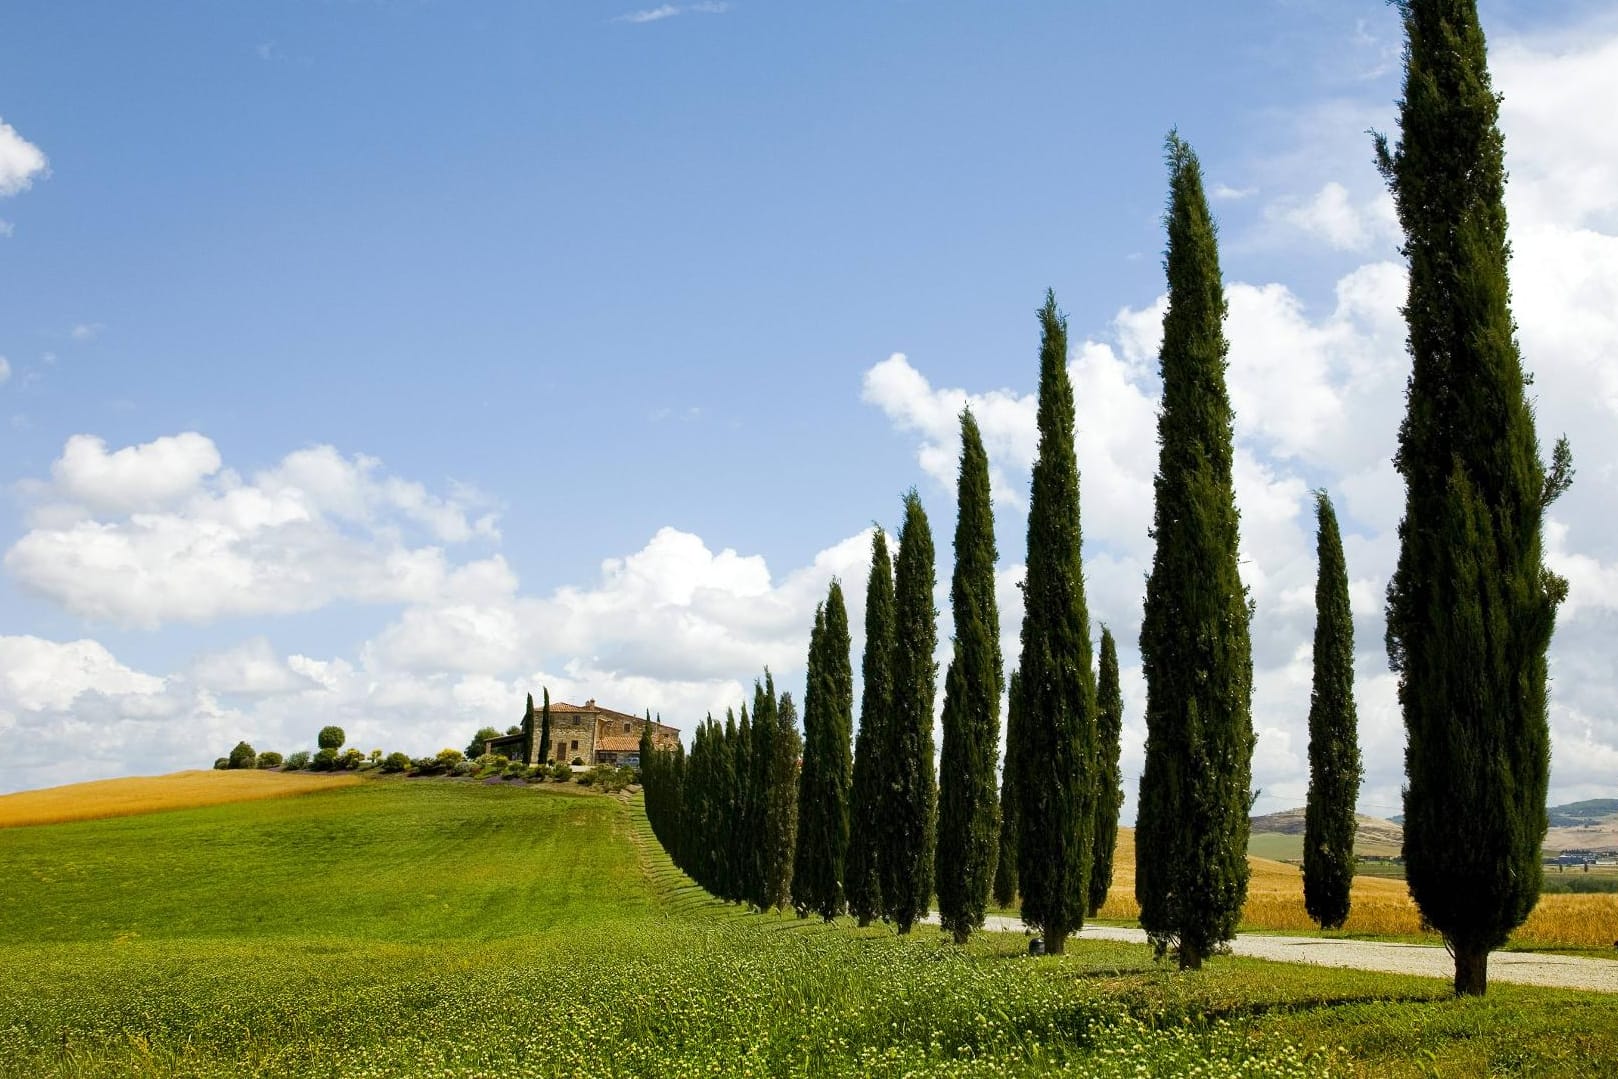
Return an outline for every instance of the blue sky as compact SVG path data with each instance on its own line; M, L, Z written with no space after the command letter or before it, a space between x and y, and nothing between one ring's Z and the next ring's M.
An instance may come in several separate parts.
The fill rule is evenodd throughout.
M995 459L1008 657L1014 657L1037 340L1033 311L1050 286L1071 320L1092 614L1113 626L1132 669L1148 540L1166 131L1175 124L1200 152L1222 230L1249 584L1255 594L1262 809L1301 804L1313 558L1309 489L1329 486L1343 515L1356 591L1370 812L1397 812L1401 744L1379 617L1401 497L1389 464L1404 380L1398 239L1364 131L1393 126L1400 42L1396 12L1379 2L1145 3L310 3L14 4L0 26L0 548L0 789L205 765L239 738L289 751L334 719L367 747L427 752L515 718L527 688L661 714L688 731L704 711L738 699L766 662L796 691L813 607L833 573L860 591L870 523L895 523L903 489L919 486L943 554L952 528L953 415L971 399ZM1580 478L1553 518L1552 558L1575 585L1554 650L1555 798L1610 795L1618 757L1617 685L1603 644L1618 624L1618 445L1611 357L1618 335L1618 142L1580 123L1591 102L1618 100L1618 9L1610 3L1485 3L1513 175L1516 309L1545 437L1571 434ZM1125 773L1138 771L1141 689L1131 669Z

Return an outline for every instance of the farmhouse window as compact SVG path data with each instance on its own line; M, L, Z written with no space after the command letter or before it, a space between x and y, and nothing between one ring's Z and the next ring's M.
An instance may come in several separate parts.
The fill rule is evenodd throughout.
M579 748L579 744L577 740L573 740L571 743L571 750L576 752Z

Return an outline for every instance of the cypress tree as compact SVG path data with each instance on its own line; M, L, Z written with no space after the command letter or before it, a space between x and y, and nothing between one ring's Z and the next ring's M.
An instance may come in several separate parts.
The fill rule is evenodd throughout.
M1013 670L1008 681L1008 704L1005 747L1001 770L1000 805L1000 830L993 893L997 907L1009 908L1018 897L1017 866L1018 859L1017 818L1019 806L1015 782L1018 771L1016 759L1021 711L1019 672Z
M1018 872L1024 921L1041 929L1048 954L1063 953L1067 936L1083 925L1093 841L1096 759L1096 696L1081 554L1080 493L1075 448L1075 417L1072 389L1067 370L1066 326L1050 291L1039 314L1042 331L1038 412L1038 455L1034 466L1028 522L1024 620L1021 633L1020 692L1022 706L1018 734Z
M525 764L534 763L535 711L532 694L528 693L526 697L526 707L521 729L523 734L522 751L522 759Z
M1343 926L1350 911L1350 891L1355 865L1356 802L1362 775L1353 687L1353 623L1346 568L1336 516L1327 493L1316 491L1318 562L1311 704L1308 718L1310 779L1307 799L1303 864L1305 906L1311 918L1324 929Z
M1378 162L1391 188L1406 238L1408 348L1413 364L1395 464L1407 484L1400 553L1387 598L1387 644L1407 730L1404 853L1410 891L1426 922L1441 932L1454 955L1456 993L1480 996L1487 988L1487 958L1530 913L1539 895L1549 764L1546 654L1566 582L1548 571L1542 556L1543 512L1572 480L1566 440L1559 441L1549 470L1542 464L1510 307L1502 141L1476 4L1470 0L1407 0L1399 5L1407 37L1398 147L1377 137Z
M892 658L894 634L894 598L893 571L884 531L879 526L873 533L871 568L867 584L860 726L856 744L850 798L850 838L845 888L850 912L862 928L883 913L881 859L883 813L882 792L886 779L885 745L892 702Z
M754 703L748 748L749 762L747 789L747 824L745 830L749 837L750 853L749 875L744 898L761 911L767 909L775 848L770 811L777 707L772 681L766 669L769 688L755 679Z
M1103 626L1100 652L1097 714L1099 759L1093 851L1088 894L1088 914L1095 917L1106 902L1112 881L1119 811L1123 798L1121 768L1122 697L1115 641L1109 629Z
M543 764L547 759L550 751L551 737L551 718L548 686L543 691L543 702L541 712L541 728L540 737L541 743L538 760Z
M847 612L840 583L833 579L826 602L818 607L811 640L804 708L805 745L799 786L798 837L792 887L793 903L801 917L814 911L828 923L845 909L844 882L850 836L852 677Z
M1142 925L1160 955L1174 945L1181 969L1196 969L1218 944L1232 938L1246 894L1252 748L1250 606L1238 570L1238 522L1232 478L1232 412L1225 384L1227 343L1222 330L1226 306L1218 262L1215 227L1208 210L1198 160L1189 145L1172 131L1166 143L1171 180L1166 266L1169 294L1160 362L1164 398L1159 414L1160 461L1155 481L1154 562L1148 581L1140 643L1147 688L1147 741L1137 820L1136 892Z
M747 705L742 703L738 722L733 729L727 720L726 740L732 772L725 815L726 822L721 839L727 847L728 898L738 902L751 902L758 890L755 883L758 879L757 832L753 799L753 732Z
M781 909L790 901L798 822L798 775L803 743L797 728L798 717L791 693L783 692L772 710L774 730L770 745L769 777L766 795L766 855L763 893L764 909Z
M939 776L936 887L941 926L959 943L965 943L971 931L983 925L998 852L999 813L995 780L999 735L999 705L1003 678L995 584L996 549L987 457L975 419L968 409L961 416L962 440L951 598L955 634L952 659L946 675Z
M934 603L935 555L928 520L914 488L904 498L904 517L895 569L891 716L885 753L887 773L882 820L885 837L880 856L884 912L904 935L927 910L932 891L936 820L936 786L933 731L936 678L937 611Z

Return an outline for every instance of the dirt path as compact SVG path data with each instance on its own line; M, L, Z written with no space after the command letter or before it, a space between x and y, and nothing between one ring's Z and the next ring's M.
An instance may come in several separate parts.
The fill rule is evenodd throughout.
M1450 981L1454 975L1453 961L1441 946L1241 933L1232 944L1233 954L1277 961L1435 977ZM1618 993L1618 959L1612 960L1527 952L1494 952L1489 958L1489 980L1494 981ZM1145 943L1145 932L1137 928L1086 925L1079 935L1080 939L1103 939ZM1024 928L1019 919L991 915L985 927L992 930L1021 932ZM929 914L928 920L936 923L936 914Z

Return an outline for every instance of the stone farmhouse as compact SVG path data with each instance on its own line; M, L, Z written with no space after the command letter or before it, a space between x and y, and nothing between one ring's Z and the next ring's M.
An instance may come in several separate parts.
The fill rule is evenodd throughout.
M601 707L591 698L583 706L553 701L550 705L551 721L548 761L584 765L638 765L641 734L648 725L648 719ZM501 754L515 760L521 756L523 739L521 733L488 739L485 744L486 752ZM652 742L657 748L672 750L679 744L678 728L652 722ZM528 764L538 763L541 748L538 743L541 728L537 705L534 732L536 743Z

